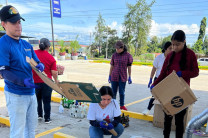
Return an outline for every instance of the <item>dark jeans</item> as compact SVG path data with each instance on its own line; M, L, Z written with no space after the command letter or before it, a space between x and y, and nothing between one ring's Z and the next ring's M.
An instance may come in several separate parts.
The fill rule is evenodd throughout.
M147 109L150 110L151 110L151 108L155 105L153 103L155 99L153 96L152 97L149 102ZM156 76L154 79L154 82L157 78Z
M44 118L46 119L50 119L51 105L51 98L52 90L49 86L44 83L37 83L35 84L39 86L39 88L36 88L36 94L38 106L37 108L38 114L38 116L43 117L42 103L43 101L44 111Z
M176 133L176 138L183 138L184 128L184 117L187 111L187 108L185 109L180 112L176 114L175 113L175 117ZM169 138L171 129L171 124L173 117L174 116L168 115L165 113L164 112L165 117L164 120L165 118L164 123L164 128L163 132L164 138Z
M111 85L114 97L112 98L115 99L116 99L117 91L119 87L120 104L120 106L124 106L125 91L126 82L122 82L120 78L119 77L119 82L115 81L111 81Z

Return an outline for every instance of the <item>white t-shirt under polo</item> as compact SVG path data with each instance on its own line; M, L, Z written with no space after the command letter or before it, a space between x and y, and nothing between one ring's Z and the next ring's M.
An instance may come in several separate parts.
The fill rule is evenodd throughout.
M113 98L107 107L103 109L100 107L99 103L91 103L89 107L87 118L89 120L103 121L104 120L109 123L109 120L111 123L114 119L114 117L117 117L122 114L121 113L120 107L115 99L114 100Z
M158 55L155 59L153 63L153 65L156 69L156 73L155 77L158 77L160 74L161 70L163 66L163 64L165 60L165 57L163 52L162 54Z

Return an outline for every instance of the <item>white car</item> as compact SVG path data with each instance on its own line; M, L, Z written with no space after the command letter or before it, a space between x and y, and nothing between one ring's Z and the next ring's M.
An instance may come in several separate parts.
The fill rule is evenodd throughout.
M208 66L208 58L200 58L197 60L199 65L202 66Z

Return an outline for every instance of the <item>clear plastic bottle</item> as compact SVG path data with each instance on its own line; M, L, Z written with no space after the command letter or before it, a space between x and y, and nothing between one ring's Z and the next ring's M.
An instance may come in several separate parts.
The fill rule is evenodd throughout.
M59 106L59 113L63 113L64 112L64 108L62 104L62 99Z

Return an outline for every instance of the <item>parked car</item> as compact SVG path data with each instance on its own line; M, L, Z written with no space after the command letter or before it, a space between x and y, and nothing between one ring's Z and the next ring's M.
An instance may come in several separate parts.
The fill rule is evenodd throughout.
M208 58L200 58L197 60L200 66L208 66Z

